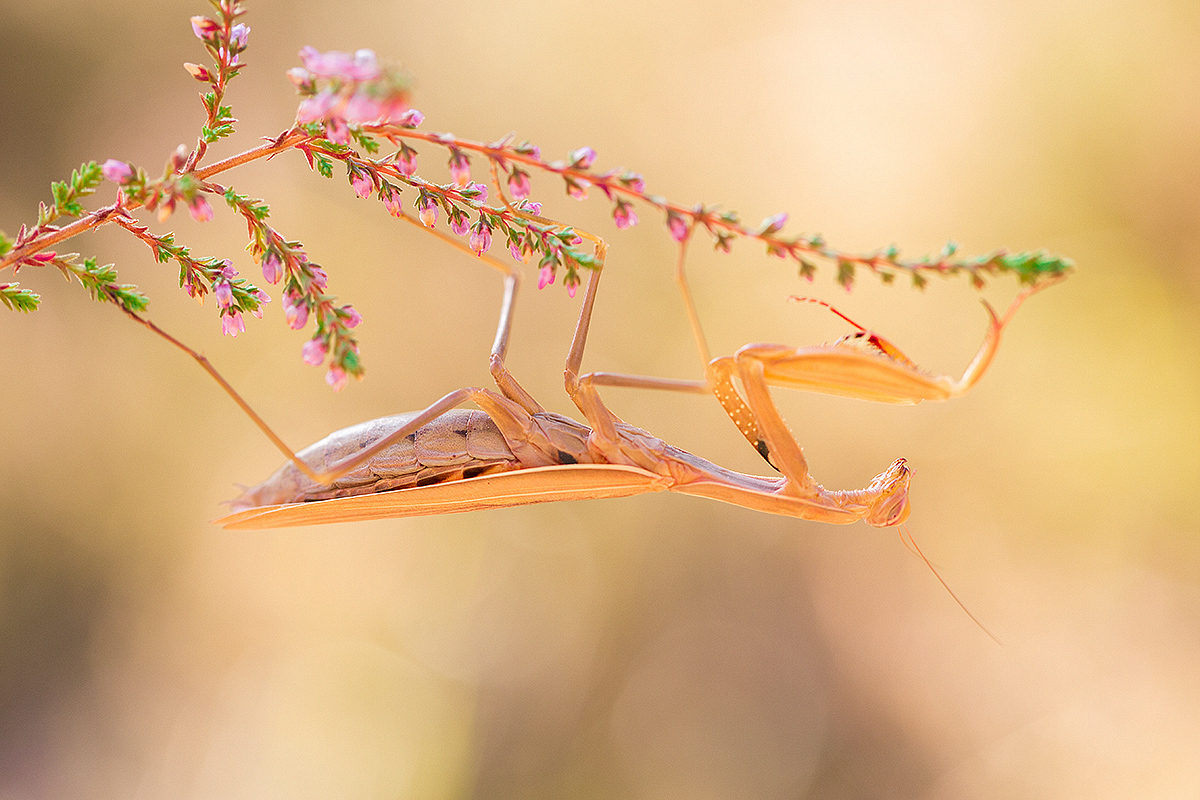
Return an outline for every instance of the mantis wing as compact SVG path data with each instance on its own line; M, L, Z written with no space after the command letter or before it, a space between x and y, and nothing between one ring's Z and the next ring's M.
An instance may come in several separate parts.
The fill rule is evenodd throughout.
M250 530L462 512L564 500L616 498L669 489L668 479L637 467L599 464L577 464L540 467L485 475L444 483L320 501L267 506L237 512L213 521L229 529Z

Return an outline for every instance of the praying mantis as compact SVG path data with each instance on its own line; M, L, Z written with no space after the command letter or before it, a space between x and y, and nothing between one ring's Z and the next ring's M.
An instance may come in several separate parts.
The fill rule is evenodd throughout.
M800 348L775 344L749 344L730 356L710 358L684 272L685 247L681 247L675 273L694 338L705 365L705 381L678 380L600 372L579 374L606 252L603 240L585 233L595 246L598 265L588 282L565 367L565 389L588 424L543 409L504 366L519 276L517 268L484 256L483 260L504 275L505 288L489 367L499 392L473 387L454 390L419 412L382 418L340 430L295 455L271 435L290 460L272 476L229 503L234 511L214 522L230 529L258 529L459 512L572 499L602 499L665 491L710 498L757 511L837 524L863 521L878 528L899 525L908 517L910 471L901 457L862 489L831 492L812 479L802 451L771 399L770 385L884 402L909 403L962 396L982 377L995 355L1004 328L1023 301L1051 281L1023 289L1001 317L985 303L990 325L980 348L960 379L926 374L886 339L854 323L859 331L831 344ZM597 388L606 385L713 394L744 436L781 476L763 477L729 470L670 444L621 420L606 407ZM469 400L478 410L457 409ZM457 247L457 241L432 231Z

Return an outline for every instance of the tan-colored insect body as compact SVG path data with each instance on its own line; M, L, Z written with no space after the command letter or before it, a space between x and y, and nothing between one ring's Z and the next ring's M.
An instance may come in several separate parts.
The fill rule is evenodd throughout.
M676 275L705 369L705 382L602 373L579 374L601 269L590 276L565 371L567 392L587 420L587 425L544 410L503 366L519 277L515 268L484 256L482 260L505 274L505 294L490 362L492 375L501 393L475 388L455 390L419 413L385 418L344 429L303 451L275 474L231 503L236 512L216 521L230 528L260 528L458 512L569 499L601 499L667 490L713 499L769 513L839 524L861 520L878 527L898 525L908 517L909 468L900 458L862 490L828 491L811 477L803 453L769 396L771 385L892 403L910 403L961 396L979 380L995 354L1003 329L1023 300L1040 287L1021 292L1001 319L988 307L990 326L982 346L960 379L928 375L886 340L858 325L859 332L827 346L801 348L766 344L747 345L730 357L710 359L684 274L682 250ZM744 436L782 476L773 478L736 473L671 445L621 420L604 405L597 388L602 384L714 394ZM597 261L603 265L604 243L595 240ZM456 410L464 402L473 402L480 411Z

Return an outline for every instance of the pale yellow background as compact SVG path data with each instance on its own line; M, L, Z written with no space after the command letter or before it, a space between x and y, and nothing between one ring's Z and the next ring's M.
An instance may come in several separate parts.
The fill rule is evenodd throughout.
M841 248L863 252L893 243L916 256L956 239L967 253L1045 247L1076 259L1078 273L1020 311L987 378L965 400L912 408L776 393L820 480L832 488L859 486L901 454L914 466L912 534L1003 647L986 638L891 531L814 525L671 495L251 535L209 526L238 482L259 481L281 458L195 364L53 274L24 270L18 279L45 296L36 315L0 314L0 798L1183 798L1200 796L1200 454L1200 10L1193 1L887 2L325 3L249 2L247 68L229 93L240 131L215 157L249 147L290 124L296 99L284 75L299 48L373 49L410 70L426 128L489 141L514 129L555 157L590 143L602 168L629 165L673 201L718 203L752 221L786 209L791 232L820 231ZM152 294L151 318L205 352L290 443L300 446L346 423L420 407L459 385L483 385L500 284L492 274L354 196L343 179L321 180L293 153L220 178L271 204L273 222L328 268L332 290L359 308L367 380L335 396L299 357L304 335L285 329L278 301L236 341L223 338L212 303L200 309L175 288L176 272L116 229L73 240ZM127 159L157 173L176 144L194 141L202 110L181 62L204 60L187 20L204 2L2 2L0 6L0 226L11 235L81 160ZM848 295L825 272L809 287L787 265L741 242L733 256L694 255L699 308L718 353L751 341L822 342L846 331L830 314L786 302L787 294L815 293L885 334L931 371L958 373L979 344L986 317L965 281L935 282L923 294L863 277ZM673 246L652 213L632 232L615 232L600 197L579 205L547 178L534 185L552 215L606 235L613 247L586 367L690 378L701 374L670 279ZM709 398L610 391L616 411L673 442L740 470L766 469ZM510 366L549 407L569 413L560 375L577 301L526 284ZM166 225L198 254L227 256L249 274L243 226L223 208L203 227L181 215ZM441 155L426 146L421 170L442 180ZM1002 279L985 296L1006 304L1015 282Z

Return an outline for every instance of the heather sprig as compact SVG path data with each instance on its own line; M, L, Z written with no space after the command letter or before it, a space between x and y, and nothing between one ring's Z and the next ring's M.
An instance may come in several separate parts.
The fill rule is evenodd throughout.
M188 62L183 65L192 77L209 85L211 90L201 95L207 116L196 147L187 158L183 170L190 171L203 159L208 145L233 134L236 121L229 107L222 105L228 82L239 74L242 64L240 55L246 50L250 28L244 24L235 21L246 12L238 0L209 0L216 13L216 19L195 15L191 20L193 32L204 45L214 63L211 68Z
M670 236L683 248L698 230L708 234L717 250L728 251L736 239L759 240L769 255L794 261L802 278L812 279L821 260L833 264L838 282L849 290L861 271L876 273L885 284L906 273L919 289L931 275L967 275L977 288L990 276L1011 272L1025 285L1055 278L1070 270L1070 261L1041 251L1012 253L1002 250L963 259L952 242L936 255L909 261L893 245L864 255L830 247L820 235L783 235L787 214L776 214L750 228L733 212L706 205L684 206L647 192L643 176L625 168L597 171L595 150L584 145L560 160L545 160L537 146L510 134L491 144L462 139L452 134L419 131L425 117L409 105L409 78L364 49L352 54L301 49L301 65L287 72L301 98L293 126L256 147L208 166L202 164L208 145L233 134L236 121L224 100L229 81L241 71L250 29L238 20L245 12L239 0L210 0L214 15L192 17L192 29L212 59L212 66L184 64L190 74L208 87L201 97L206 116L194 149L180 145L168 158L161 177L152 179L142 167L117 159L82 164L67 181L51 184L52 204L40 203L35 226L22 226L13 240L0 234L0 269L51 265L83 284L95 299L112 302L173 343L188 349L136 314L146 308L146 298L130 284L118 284L115 267L53 250L63 240L112 221L149 245L157 262L175 261L180 267L179 285L198 302L213 294L226 335L245 332L244 313L261 317L268 293L238 275L231 260L217 257L196 258L169 233L155 234L131 215L139 208L157 212L162 223L182 204L200 223L213 219L212 197L219 197L247 222L248 250L267 284L279 285L287 325L301 330L312 317L316 330L301 348L304 362L329 365L326 380L337 389L364 373L352 331L362 319L355 309L328 293L328 275L298 241L288 239L268 224L269 206L212 180L217 174L297 148L315 172L329 178L340 164L355 195L379 200L392 216L414 221L403 211L406 190L419 223L432 230L443 219L462 248L482 257L501 239L514 259L529 264L536 256L539 288L559 281L573 298L584 270L599 268L600 259L582 247L585 237L572 227L541 217L541 204L532 200L534 172L559 176L568 196L581 200L598 193L605 196L618 230L639 224L638 203L661 215ZM39 296L15 282L0 283L0 304L21 312L37 309ZM450 182L430 181L419 174L419 151L441 148ZM82 203L106 179L118 186L117 201L88 212ZM492 185L472 180L472 158L486 162ZM379 155L381 141L395 148L389 155Z
M742 223L737 213L699 204L688 207L647 192L643 176L624 167L597 173L592 168L597 153L586 145L571 152L565 160L545 161L538 147L526 141L514 145L512 133L497 142L485 143L460 139L450 134L421 132L386 124L363 125L364 130L388 139L401 148L393 158L404 165L407 176L416 173L416 152L406 140L421 140L449 148L451 175L458 184L469 171L467 152L475 152L492 162L505 177L510 192L518 199L530 196L529 169L560 175L568 195L583 200L591 187L599 190L612 204L612 217L620 230L638 223L631 201L639 201L660 211L671 236L681 244L698 227L709 233L715 248L727 253L736 238L758 240L764 244L769 255L794 260L802 277L811 280L817 270L816 258L836 264L838 282L850 290L859 270L874 272L885 283L891 283L898 274L909 274L914 286L922 289L930 275L952 276L965 273L977 289L983 287L987 276L1014 273L1022 284L1030 285L1065 274L1073 267L1071 260L1042 251L1010 253L1002 249L971 258L957 258L957 245L951 242L937 255L914 259L902 259L898 248L890 246L865 255L849 253L830 246L819 233L786 237L780 234L788 215L776 213L753 228Z

